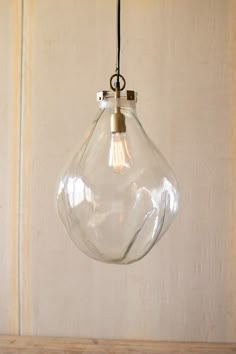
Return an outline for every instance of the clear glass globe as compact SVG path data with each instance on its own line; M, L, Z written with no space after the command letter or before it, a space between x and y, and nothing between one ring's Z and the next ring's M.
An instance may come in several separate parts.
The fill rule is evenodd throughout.
M120 93L120 98L115 97L114 92L105 91L100 97L98 118L94 122L89 136L71 162L69 167L60 182L58 193L58 206L59 214L69 235L79 249L89 256L97 260L110 263L126 264L138 261L146 255L161 237L168 227L177 213L179 200L179 194L176 180L171 169L161 154L146 134L136 115L136 94L130 95L129 91ZM116 115L114 121L114 112L118 114L118 121Z

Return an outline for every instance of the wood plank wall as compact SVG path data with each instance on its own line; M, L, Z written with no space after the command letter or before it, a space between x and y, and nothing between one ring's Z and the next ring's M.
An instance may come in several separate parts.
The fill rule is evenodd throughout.
M19 271L18 267L19 263L19 202L19 172L20 154L19 150L20 146L20 116L21 96L20 92L21 80L21 34L22 24L21 1L10 1L4 0L0 2L0 168L1 172L0 183L0 287L0 333L17 334L19 327L19 283L18 281Z
M0 149L1 182L0 233L0 332L9 334L73 336L79 337L211 341L236 341L235 253L236 249L234 220L235 200L234 196L235 156L235 113L233 101L233 69L235 65L235 0L122 0L122 72L127 79L128 87L139 92L138 113L144 128L173 166L179 181L181 192L181 211L173 226L159 244L140 262L127 267L102 264L89 259L77 250L67 236L57 215L55 205L56 185L66 163L91 123L97 110L95 95L97 91L108 88L108 79L115 69L115 0L0 0L0 7Z

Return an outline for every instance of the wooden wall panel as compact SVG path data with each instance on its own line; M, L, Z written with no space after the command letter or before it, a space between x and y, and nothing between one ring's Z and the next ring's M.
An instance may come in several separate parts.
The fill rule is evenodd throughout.
M229 215L230 235L230 241L228 251L228 275L227 279L229 288L229 298L227 302L228 306L226 306L229 326L228 327L232 337L234 337L236 330L236 259L236 207L235 208L236 192L235 186L236 184L236 103L235 99L236 95L236 1L231 0L229 9L230 9L229 15L230 23L230 47L229 49L230 55L231 85L230 105L231 109L231 123L230 128L231 132L229 141L230 159L230 179L229 186L231 193L231 206Z
M79 144L96 111L95 92L108 88L108 81L115 68L115 1L25 0L24 5L23 136L22 239L21 267L22 271L21 287L22 301L21 333L35 335L56 335L105 338L129 338L175 340L227 341L235 340L233 306L234 295L228 278L229 260L229 240L232 235L229 218L232 212L232 199L230 175L232 161L229 149L231 118L230 102L231 76L229 65L229 52L231 36L230 18L231 2L227 0L123 0L123 12L122 71L127 78L128 88L139 91L138 111L141 121L149 134L172 164L179 179L182 197L180 214L169 232L144 260L130 266L116 266L99 263L87 258L75 248L67 236L57 216L55 205L55 198L57 181L75 146Z
M21 55L21 1L16 0L12 1L2 0L0 3L0 169L1 173L0 182L0 333L18 334L19 309L18 278L18 219L19 173L19 140L20 122L20 77Z

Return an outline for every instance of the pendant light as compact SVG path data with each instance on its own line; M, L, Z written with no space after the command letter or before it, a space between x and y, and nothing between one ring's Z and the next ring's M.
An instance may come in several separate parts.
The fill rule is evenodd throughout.
M99 92L97 96L99 111L90 133L84 142L81 148L72 160L59 185L57 200L59 214L69 235L77 247L87 255L97 260L109 263L126 264L137 261L144 257L158 241L167 229L177 213L179 196L177 183L172 171L167 162L145 132L136 114L136 108L137 94L130 90L125 90L126 82L124 78L120 73L120 0L117 0L117 63L116 72L110 79L111 90Z

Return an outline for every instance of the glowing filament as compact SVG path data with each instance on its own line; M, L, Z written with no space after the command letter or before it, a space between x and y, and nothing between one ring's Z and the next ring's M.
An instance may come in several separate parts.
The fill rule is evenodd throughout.
M113 168L114 172L118 173L122 173L128 168L130 168L131 157L127 148L126 135L125 133L114 133L116 134L112 134L110 150L109 159L109 166Z

